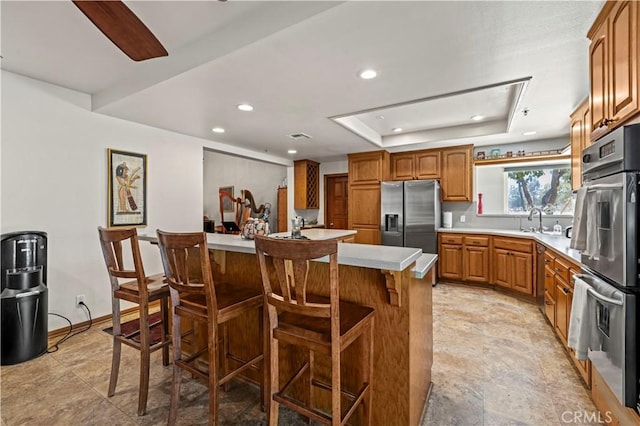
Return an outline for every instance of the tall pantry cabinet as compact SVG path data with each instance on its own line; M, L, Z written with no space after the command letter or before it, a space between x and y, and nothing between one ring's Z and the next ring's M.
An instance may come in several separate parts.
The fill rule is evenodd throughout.
M348 201L349 219L348 227L357 231L355 238L355 243L372 244L381 244L381 206L380 202L381 194L380 183L389 179L389 167L390 161L388 152L382 150L348 155L349 169L348 183L349 187Z

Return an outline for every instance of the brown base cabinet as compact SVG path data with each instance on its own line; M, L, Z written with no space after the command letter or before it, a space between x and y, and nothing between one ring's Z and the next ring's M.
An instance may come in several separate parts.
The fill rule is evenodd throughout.
M580 266L570 261L551 249L547 248L544 256L545 266L545 274L544 278L545 292L545 314L556 334L562 342L569 355L581 376L586 384L591 388L591 363L587 360L579 360L576 358L575 351L567 346L569 325L573 300L573 284L572 275L576 274L580 272ZM547 301L552 302L547 305Z
M534 279L533 260L534 245L532 241L518 238L494 237L493 242L493 261L494 283L499 286L511 289L524 294L534 296L533 285Z
M483 236L451 234L445 234L439 233L439 277L444 278L479 283L488 283L490 276L489 266L490 266L489 236Z

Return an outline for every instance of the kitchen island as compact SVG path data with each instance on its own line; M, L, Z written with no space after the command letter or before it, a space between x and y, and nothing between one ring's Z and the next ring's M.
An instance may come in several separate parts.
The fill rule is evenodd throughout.
M338 256L341 299L376 308L375 327L372 425L417 425L425 407L431 385L431 370L433 355L432 332L432 306L431 299L433 266L437 258L436 254L423 254L420 249L344 243L338 243ZM215 281L225 281L238 285L261 288L261 278L253 240L241 240L238 235L208 234L207 238ZM230 352L247 359L262 351L258 314L250 317L240 318L230 324ZM328 258L311 262L308 284L310 291L328 297ZM280 357L280 376L290 375L306 359L307 355L283 344ZM341 239L352 235L356 231L342 230L312 229L301 232L310 239L322 237ZM353 390L360 385L361 372L356 367L343 370L343 386ZM325 380L330 372L329 360L317 355L315 375ZM352 361L360 352L361 342L357 342L343 353L343 362L352 365L360 365ZM316 392L313 399L324 408L328 407L330 393ZM155 241L155 236L140 235L140 240ZM249 379L257 381L258 375L249 371ZM360 421L359 412L351 420L356 425ZM305 389L298 389L301 399L305 394Z

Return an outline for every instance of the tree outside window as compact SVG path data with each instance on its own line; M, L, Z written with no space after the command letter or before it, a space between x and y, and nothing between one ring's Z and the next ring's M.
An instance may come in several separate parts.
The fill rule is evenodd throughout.
M566 214L571 212L572 192L570 167L558 167L548 166L533 168L505 168L505 175L507 186L507 214L521 214L529 212L533 208L540 208L546 214Z

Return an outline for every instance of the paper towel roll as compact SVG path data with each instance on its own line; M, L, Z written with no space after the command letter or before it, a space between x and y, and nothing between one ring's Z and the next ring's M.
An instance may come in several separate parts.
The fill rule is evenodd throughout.
M443 214L442 224L444 228L452 228L452 222L453 224L452 216L452 212L448 211L444 211Z

